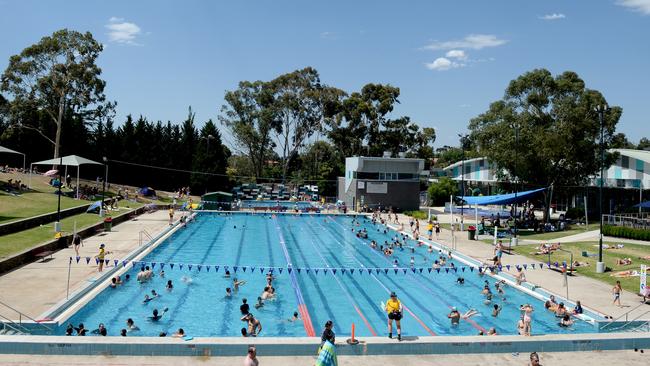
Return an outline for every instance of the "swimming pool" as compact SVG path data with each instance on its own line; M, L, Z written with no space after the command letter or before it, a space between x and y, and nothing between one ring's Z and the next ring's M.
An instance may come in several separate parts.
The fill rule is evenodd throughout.
M354 226L352 216L301 215L233 214L200 213L187 227L178 230L143 259L149 265L156 262L156 275L149 283L141 284L134 280L140 267L127 264L132 280L115 289L108 287L57 328L56 334L64 334L66 325L84 323L87 329L95 329L99 323L105 323L109 335L118 335L129 317L141 328L129 335L156 336L162 332L172 333L182 327L190 336L240 336L240 329L244 327L239 308L242 298L248 298L252 313L261 321L263 328L261 336L281 336L294 337L320 334L326 320L333 320L335 333L340 336L349 335L352 322L356 324L356 334L360 336L386 336L386 314L380 306L394 290L404 305L403 336L473 335L494 327L498 334L515 334L520 304L532 303L536 310L533 315L533 334L597 331L595 325L578 320L571 329L559 328L557 319L543 308L543 302L511 287L506 288L506 301L494 296L503 309L497 318L491 316L492 305L485 305L481 290L487 278L493 288L495 280L472 272L420 271L392 272L392 260L397 259L400 266L408 267L412 255L418 267L429 267L438 253L429 254L424 247L395 252L394 257L388 258L368 245L370 238L382 244L396 234L361 218L361 226ZM277 299L256 310L253 305L265 286L265 274L271 266L275 268ZM453 305L462 313L473 307L480 313L451 327L447 316ZM246 282L233 297L225 297L225 288L232 285L232 279L224 278L224 265L228 267L233 276ZM148 321L153 310L170 309L159 322ZM367 228L369 240L357 238L351 229ZM155 289L161 296L145 304L142 298ZM301 320L294 322L289 321L294 311L301 313ZM465 278L465 285L456 285L458 275ZM169 279L175 287L170 291L164 290ZM165 278L157 275L164 262ZM464 265L454 260L456 266Z

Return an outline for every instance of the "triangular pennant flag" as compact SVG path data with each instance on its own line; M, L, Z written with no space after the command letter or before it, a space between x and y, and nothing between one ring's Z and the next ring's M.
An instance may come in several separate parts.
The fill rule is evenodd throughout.
M461 267L462 272L465 272L466 268L467 267Z
M384 269L384 273L387 274L389 270L390 269Z
M457 269L458 268L454 267L451 269L456 273L457 273Z
M79 256L76 257L76 262L79 263L81 257Z
M260 273L263 273L264 272L264 268L262 267L260 267L259 271L260 269Z
M188 270L191 271L193 266L192 264L188 264Z
M124 268L127 262L124 260L122 261L122 265Z
M507 270L510 270L510 265L506 265Z
M556 268L560 266L559 265L558 262L555 262L554 265Z
M366 269L368 273L368 274L372 274L372 269L368 268ZM360 272L362 272L361 270Z
M174 263L170 263L170 268L173 270L175 264Z
M178 265L180 270L184 269L183 268L183 264L181 263L179 264Z
M90 257L86 257L86 262L88 265L91 259Z
M235 274L236 273L238 269L238 267L237 266L233 266L233 270Z
M210 265L206 265L206 271L209 272L211 267Z
M428 268L428 272L431 273L432 269L433 268Z
M162 271L163 270L165 265L165 263L160 263L160 267Z
M309 274L310 270L310 268L307 268L305 269L307 274Z
M436 272L439 273L440 273L440 268L436 268Z
M317 275L319 271L319 270L317 267L315 270L314 268L314 271Z
M445 272L448 273L449 273L449 268L445 268Z
M333 274L336 274L337 270L338 269L332 269Z
M247 268L246 266L242 266L243 273L244 272L246 272Z
M526 271L527 267L527 264L523 264L523 267Z
M224 268L224 271L228 271L229 269L229 267L227 266L222 267Z
M298 268L296 269L299 275L301 272L301 268Z
M110 261L109 259L105 259L104 261L106 266L109 266L107 265L111 262Z
M473 272L474 271L474 267L470 267L470 272Z
M278 270L280 274L282 273L283 269L283 267L279 267Z
M200 272L202 268L202 265L197 265L197 269L199 273Z
M155 267L157 263L156 262L152 262L151 264L152 268L152 270L156 268Z
M502 265L498 265L498 270L501 271L502 271Z
M292 271L292 269L290 266L287 270L287 271L290 275Z
M381 270L378 268L375 269L375 270L377 274L379 274Z
M325 268L323 271L325 275L326 275L328 271L329 270Z
M256 268L257 267L250 267L251 273L255 273L254 272Z
M404 275L405 274L406 274L408 270L407 268L403 268L402 270Z
M416 268L411 268L411 271L414 273L416 273Z
M115 259L114 261L114 265L116 268L119 262L119 260Z
M535 264L533 264L535 263L531 264L531 266L534 270L535 268Z
M422 273L423 272L423 268L419 268L419 273Z
M346 269L341 269L341 273L344 274L346 273Z
M550 264L552 263L548 263L547 265L549 269L550 269L552 265Z
M355 269L350 269L350 273L353 274L354 274Z
M219 267L221 266L215 265L215 272L216 274L219 270Z

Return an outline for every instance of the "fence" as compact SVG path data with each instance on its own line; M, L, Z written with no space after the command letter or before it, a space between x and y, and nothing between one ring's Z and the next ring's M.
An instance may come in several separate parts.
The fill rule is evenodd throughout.
M639 214L631 214L615 215L603 214L603 223L607 225L620 226L639 229L650 230L650 216L646 213Z

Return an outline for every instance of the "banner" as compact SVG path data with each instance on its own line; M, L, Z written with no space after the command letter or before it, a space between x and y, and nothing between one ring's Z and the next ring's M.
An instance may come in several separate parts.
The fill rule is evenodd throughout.
M378 182L366 182L367 187L366 188L366 192L368 193L381 194L386 194L387 192L387 183L385 182L382 183Z
M640 273L639 277L640 281L640 285L639 289L640 289L639 293L642 294L646 293L645 292L645 288L647 287L647 266L643 264L641 264L640 269Z

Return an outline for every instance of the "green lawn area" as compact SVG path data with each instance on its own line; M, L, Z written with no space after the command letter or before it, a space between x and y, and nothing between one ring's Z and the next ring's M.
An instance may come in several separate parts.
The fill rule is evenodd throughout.
M0 236L0 260L8 256L29 248L33 247L43 242L53 239L55 234L53 222L42 226L3 236ZM103 221L97 214L83 213L66 218L61 221L62 225L62 231L68 233L73 232L75 221L77 230ZM124 209L128 206L123 202L119 211L112 212L110 216L116 216L141 206L144 204L129 202L128 205L129 209Z
M597 223L586 225L572 225L570 229L568 230L554 232L540 233L536 233L532 231L520 230L519 235L521 239L532 240L550 240L581 233L588 231L595 230L599 229L599 224Z
M37 175L32 175L32 187L33 191L25 192L17 196L12 195L4 191L0 191L0 224L18 220L25 218L56 211L58 196L54 193L56 189L48 185L49 178ZM90 203L89 201L81 200L77 200L63 196L61 198L61 209L70 208ZM28 181L28 175L0 173L0 181L5 183L8 179L21 180L26 185ZM62 192L70 192L66 188Z
M573 243L562 244L560 248L570 251L573 255L573 259L582 263L586 262L589 265L577 267L577 273L589 277L600 280L613 286L617 280L620 280L623 288L634 293L638 293L639 289L639 276L634 277L618 278L610 275L619 271L630 270L639 270L639 264L645 264L650 266L650 260L638 259L650 255L650 246L630 244L624 244L624 248L618 249L603 249L603 258L607 268L611 268L611 271L600 274L596 273L595 268L598 257L583 257L581 252L585 251L589 254L598 254L598 242L577 242ZM522 245L512 248L515 253L532 258L537 262L542 262L546 263L548 260L548 255L538 255L530 254L537 250L537 245ZM551 263L565 261L569 262L570 258L569 253L559 251L555 251L551 256ZM615 264L616 259L621 258L632 258L632 265L624 266ZM607 243L611 246L616 243Z

